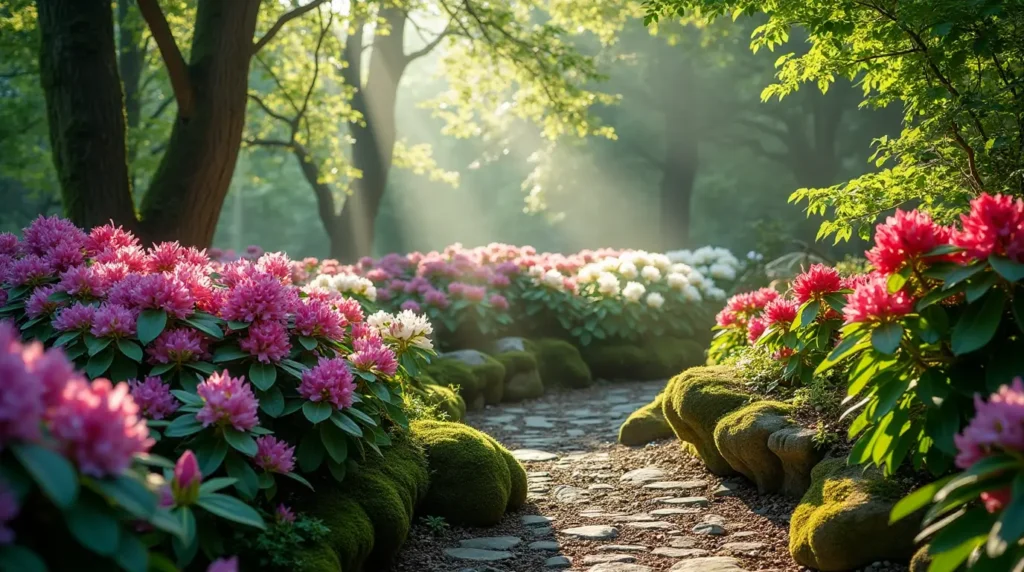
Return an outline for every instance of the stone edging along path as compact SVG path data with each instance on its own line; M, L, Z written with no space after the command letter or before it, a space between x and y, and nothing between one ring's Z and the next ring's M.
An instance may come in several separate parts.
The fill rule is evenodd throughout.
M436 531L418 521L391 571L395 572L525 572L555 570L576 570L594 572L718 572L801 571L788 554L788 522L796 501L777 495L759 495L752 485L739 480L723 480L710 474L699 460L683 453L677 440L665 440L638 449L616 445L617 429L630 413L650 402L665 385L664 381L611 385L600 382L591 388L547 395L538 400L494 407L467 415L465 422L492 435L515 453L528 471L529 499L523 510L507 515L498 526L478 529L458 528ZM906 570L884 561L865 568L873 572Z

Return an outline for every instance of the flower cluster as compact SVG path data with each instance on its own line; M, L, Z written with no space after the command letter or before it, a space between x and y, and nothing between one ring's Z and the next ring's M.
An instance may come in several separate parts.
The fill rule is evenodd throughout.
M996 453L1024 453L1024 381L1018 376L1008 385L1004 385L986 401L979 395L974 396L975 416L959 435L955 436L954 441L957 449L956 464L960 469L968 469L979 461Z

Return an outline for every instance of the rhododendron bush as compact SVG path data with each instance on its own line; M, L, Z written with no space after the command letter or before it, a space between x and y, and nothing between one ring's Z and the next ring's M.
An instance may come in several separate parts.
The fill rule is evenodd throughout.
M938 226L926 213L898 211L877 227L874 245L866 254L874 270L866 275L844 278L831 268L817 265L795 279L786 294L765 290L733 296L719 315L713 354L721 359L747 343L763 347L785 362L785 376L792 383L840 370L848 379L845 417L850 418L849 437L855 440L848 459L853 464L877 464L890 474L905 464L940 477L955 466L966 471L923 488L906 499L893 514L902 518L935 501L925 516L922 540L930 538L933 570L952 570L965 563L984 569L1009 569L1024 556L1020 542L1024 534L1024 430L1021 383L1005 384L1024 371L1024 201L1010 196L978 195L958 226ZM994 393L987 402L980 395Z
M0 518L11 520L25 494L26 477L32 477L57 507L68 511L77 495L67 491L85 487L137 517L145 499L145 519L177 536L173 553L178 565L188 564L199 548L197 537L216 534L209 518L192 518L192 509L253 526L263 526L255 507L277 496L281 478L311 489L314 476L342 480L350 463L391 443L389 432L406 429L402 384L432 352L430 323L411 312L367 314L358 300L316 285L300 288L293 283L293 264L281 253L223 263L212 261L204 252L169 242L143 249L131 234L109 225L85 232L58 218L40 218L24 231L23 238L0 234L0 317L15 325L0 330L0 347L14 356L11 374L0 372L0 449L3 466L18 461L0 497ZM187 461L169 478L174 526L158 520L143 494L147 475L137 464L151 448L155 454ZM87 500L81 522L69 516L70 531L87 547L106 556L114 555L123 514L116 514L92 527L95 500ZM18 329L23 337L38 340L22 348L12 336ZM134 555L140 547L127 545L116 552Z
M354 266L339 266L335 261L310 259L296 265L295 281L343 294L396 311L405 310L425 315L437 327L440 340L454 346L461 339L508 335L551 335L568 338L585 347L597 340L613 339L636 343L651 335L688 336L700 331L709 319L706 301L722 300L743 266L726 250L709 248L665 254L636 251L596 250L567 255L536 252L533 248L495 244L471 249L453 245L440 252L387 255L379 259L364 259Z

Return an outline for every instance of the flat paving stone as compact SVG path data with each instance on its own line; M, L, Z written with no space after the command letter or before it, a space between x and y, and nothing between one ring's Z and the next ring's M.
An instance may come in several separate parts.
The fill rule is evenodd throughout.
M679 537L679 538L670 539L669 546L673 548L692 548L696 546L696 539L688 537Z
M740 566L740 562L736 558L715 556L717 557L700 557L683 560L675 564L670 570L670 572L747 572Z
M648 482L664 480L669 475L663 470L654 466L631 470L620 477L620 481L640 485Z
M731 542L723 544L720 548L720 552L728 554L736 554L748 556L759 556L765 547L765 544L760 542Z
M588 486L588 490L600 491L603 490L613 490L616 488L612 485L606 484L596 484Z
M640 545L612 544L603 545L598 548L599 551L620 552L648 552L648 547Z
M498 536L496 537L481 537L468 539L460 541L460 546L464 548L473 548L491 550L507 550L523 542L520 538L512 536Z
M627 527L645 530L664 530L676 528L676 525L665 521L649 521L645 522L626 522Z
M526 409L518 407L506 407L501 410L506 413L517 414L521 415L527 413Z
M548 558L545 561L544 566L549 569L560 569L572 567L572 560L568 557L559 555Z
M702 488L708 485L707 481L699 480L690 480L688 481L662 481L650 482L643 485L643 489L668 490L684 490Z
M713 491L713 496L717 498L733 496L739 492L739 484L728 481L724 481Z
M522 462L539 462L550 461L560 458L557 454L535 449L517 449L512 451L513 457Z
M513 553L506 551L500 551L472 548L450 548L445 550L445 554L450 557L462 560L481 561L498 561L510 559L514 556Z
M560 544L555 541L533 541L528 546L531 550L550 551L555 551L560 549Z
M702 516L701 521L703 523L715 524L721 526L726 526L726 519L720 515L714 514L706 514Z
M637 514L620 517L613 519L617 522L649 522L657 520L656 518L646 513Z
M557 501L568 504L575 504L585 502L591 499L588 490L572 486L566 485L560 485L552 489L552 494Z
M541 515L525 515L521 517L521 522L525 525L529 526L536 525L546 525L552 521L554 521L552 517Z
M701 497L676 497L672 498L668 498L659 500L658 503L681 506L700 507L705 507L710 504L707 498Z
M497 415L491 416L485 419L484 423L489 425L492 424L505 424L513 422L517 419L517 415L507 414L502 415Z
M560 533L572 537L589 540L610 540L616 538L618 534L618 530L614 527L605 525L589 525L587 526L573 527L561 530Z
M555 427L548 418L539 416L528 416L524 418L525 427L547 429Z
M701 510L694 508L662 508L653 510L649 513L653 516L673 516L695 514L699 513Z
M692 528L692 532L696 534L719 536L725 534L725 529L720 525L709 523L699 523Z
M651 554L671 558L689 558L700 557L709 555L708 550L688 548L658 547L651 551Z
M585 555L582 560L583 564L618 563L631 563L636 562L636 557L630 554L622 554L610 553L608 554L595 554Z
M538 526L536 527L531 527L529 530L535 537L540 536L546 536L553 533L553 528L550 526Z
M591 566L586 572L654 572L654 569L648 566L632 563L604 563Z

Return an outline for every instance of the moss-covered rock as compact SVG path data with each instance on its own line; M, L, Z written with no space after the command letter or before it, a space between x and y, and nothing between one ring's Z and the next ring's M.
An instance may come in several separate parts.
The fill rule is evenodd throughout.
M927 572L932 560L929 550L929 545L922 545L914 554L910 561L909 566L910 572Z
M529 352L524 351L520 352L505 352L493 356L505 367L504 402L514 402L542 396L544 392L544 386L538 368L537 359Z
M568 341L552 338L543 338L527 342L526 347L535 356L542 381L546 387L553 387L584 388L590 386L593 381L591 372L578 349Z
M770 435L768 441L768 447L780 460L784 474L781 492L787 496L798 497L802 496L810 486L810 476L814 466L824 457L825 451L816 444L814 439L816 432L810 429L799 427L786 427Z
M498 452L508 468L510 477L510 490L508 503L506 507L506 512L517 510L523 506L526 502L528 493L528 485L526 471L520 462L514 457L510 451L489 435L480 433L485 436Z
M412 438L424 448L430 468L430 485L429 490L419 509L423 514L443 517L452 524L472 526L490 526L500 521L510 504L513 486L508 463L494 440L479 431L461 424L435 421L414 421L411 426Z
M438 385L455 387L459 394L464 399L467 409L474 410L482 409L485 403L484 387L473 372L470 366L457 359L440 357L424 367L424 372L432 378Z
M478 388L483 393L485 404L497 404L501 402L504 389L505 370L502 364L488 355L478 350L472 349L465 349L443 354L442 358L459 360L467 366L476 378Z
M784 472L781 461L768 447L769 436L778 431L792 424L786 417L792 410L792 406L784 403L772 401L759 401L744 406L723 417L717 424L714 433L715 444L720 454L732 468L754 482L761 493L781 491L784 479Z
M703 346L695 341L661 336L638 345L612 343L594 344L581 349L583 359L590 368L594 377L612 380L647 380L668 378L691 366L698 365L703 362L704 350Z
M466 411L466 405L464 399L455 391L448 387L430 384L425 384L420 391L422 399L429 405L436 407L440 411L447 415L447 420L457 422L462 420Z
M879 560L907 561L914 552L913 540L918 528L918 522L911 518L889 525L889 513L901 494L896 487L889 486L877 469L864 470L861 466L847 466L845 459L834 458L822 461L812 471L810 487L793 513L790 524L790 553L798 564L826 572L837 572L857 568Z
M423 450L409 438L396 438L392 446L383 450L383 457L373 456L351 470L342 484L326 481L318 484L316 492L298 507L312 516L322 519L331 531L323 542L304 551L302 559L310 564L305 569L323 572L374 570L386 569L407 537L416 507L427 493L429 483L427 465Z
M662 411L662 404L664 397L664 393L657 396L651 403L642 407L630 415L620 428L618 438L619 443L629 446L641 446L657 440L673 437L674 433L666 420Z
M725 366L691 368L671 379L664 392L662 410L665 418L678 438L687 444L686 449L700 457L714 474L723 476L734 474L734 470L718 451L714 438L714 431L719 419L743 406L753 397L743 389L743 381L737 369Z
M651 379L666 378L672 377L690 367L702 365L705 360L705 345L694 340L665 337L661 337L650 341L648 350L654 354L655 359L649 360L646 370L646 376Z

